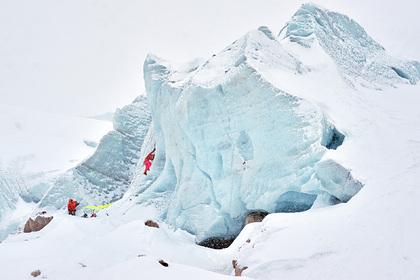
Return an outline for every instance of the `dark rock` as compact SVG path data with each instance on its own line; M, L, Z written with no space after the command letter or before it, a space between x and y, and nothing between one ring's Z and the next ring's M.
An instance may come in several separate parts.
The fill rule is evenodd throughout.
M147 220L145 223L146 226L150 227L159 228L158 222L157 224L155 221L151 220Z
M256 211L252 211L248 213L245 219L245 225L250 224L248 223L260 222L269 214L268 212L260 210Z
M37 216L34 221L32 218L29 218L24 227L24 233L36 232L39 231L44 228L47 224L49 224L53 218L53 216L49 217L39 216Z
M211 237L200 242L198 245L214 249L222 249L227 248L232 244L235 239L235 237L227 237L229 238L221 237Z
M35 277L39 277L37 276L41 275L41 271L40 270L36 270L32 272L31 271L31 276Z
M241 276L243 271L247 269L249 267L245 266L243 267L238 264L237 260L232 260L232 265L234 269L235 275L236 276Z
M169 264L163 260L159 260L159 262L162 266L167 267L169 266Z

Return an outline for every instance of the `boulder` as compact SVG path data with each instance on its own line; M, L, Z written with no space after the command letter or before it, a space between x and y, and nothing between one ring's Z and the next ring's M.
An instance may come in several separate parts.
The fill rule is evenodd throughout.
M170 265L168 263L163 260L159 260L159 264L160 264L165 267L168 267Z
M265 211L253 211L248 213L245 219L245 225L250 224L248 223L261 222L269 213Z
M237 260L232 260L232 265L234 269L235 276L241 276L243 271L247 269L249 267L245 266L243 267L238 264Z
M34 221L32 218L29 218L24 227L24 233L27 233L39 231L45 227L46 225L50 223L53 218L53 216L49 217L39 216L37 216Z
M36 277L38 277L41 273L41 271L40 270L36 270L32 272L31 271L31 276Z
M158 223L152 220L147 220L145 223L146 226L150 227L159 228L159 227Z
M224 237L211 237L204 240L198 243L198 245L209 248L216 249L222 249L227 248L232 244L236 237L234 236L228 236Z

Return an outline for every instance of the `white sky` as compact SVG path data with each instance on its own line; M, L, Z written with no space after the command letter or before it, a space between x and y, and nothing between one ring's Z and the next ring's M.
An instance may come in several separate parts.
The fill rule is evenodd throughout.
M167 59L177 61L191 60L195 57L207 57L219 51L245 33L262 25L266 25L276 34L304 1L268 0L211 0L206 1L192 0L137 0L0 0L0 103L34 108L39 110L76 115L91 115L113 110L126 104L143 92L142 64L146 54L150 52ZM387 1L363 0L320 0L314 2L332 10L344 13L356 20L367 30L370 35L395 55L420 60L420 39L419 2L414 0Z

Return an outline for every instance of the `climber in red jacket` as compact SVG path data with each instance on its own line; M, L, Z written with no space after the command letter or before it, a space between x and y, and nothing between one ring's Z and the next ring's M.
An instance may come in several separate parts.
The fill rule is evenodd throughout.
M76 213L76 209L79 204L77 201L70 198L68 202L68 214L71 215L75 215Z
M149 171L152 164L153 159L154 161L155 156L155 152L156 148L154 148L146 157L146 159L145 157L143 164L144 162L145 168L144 175L147 175L147 171Z

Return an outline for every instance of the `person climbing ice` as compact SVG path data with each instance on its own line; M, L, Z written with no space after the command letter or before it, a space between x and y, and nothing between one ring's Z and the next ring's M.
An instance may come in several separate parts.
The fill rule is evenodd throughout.
M154 161L155 156L155 152L156 148L154 148L146 157L146 159L145 157L143 164L144 162L145 168L144 175L147 175L148 170L149 171L152 164L153 159Z
M75 199L74 201L71 197L68 202L68 214L71 215L75 215L76 213L76 209L79 204Z

